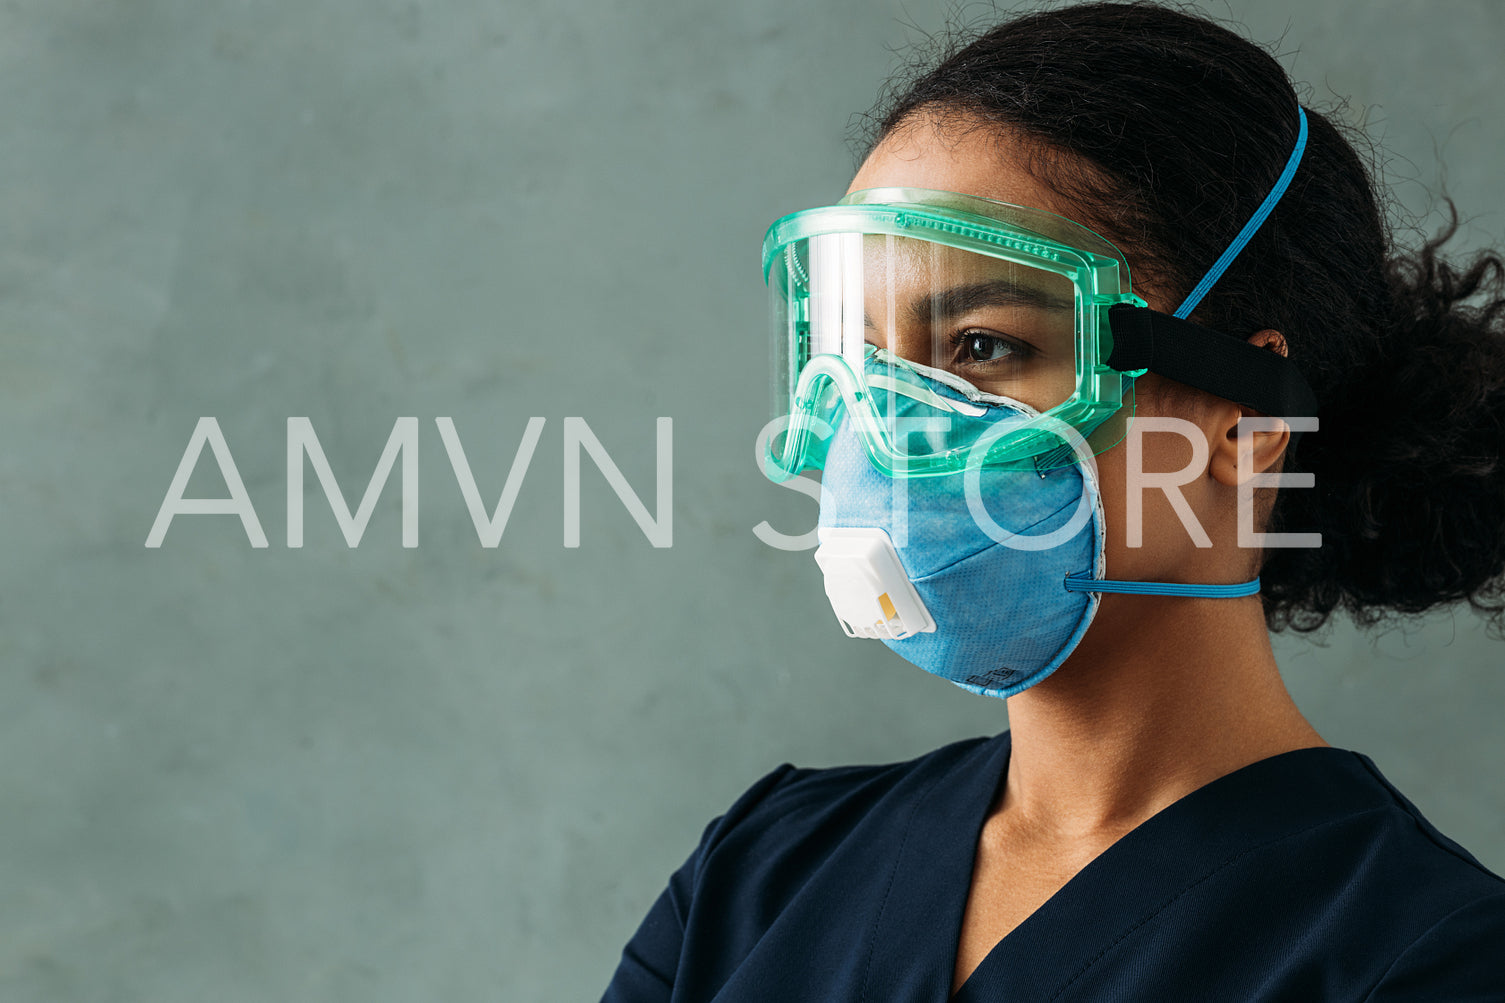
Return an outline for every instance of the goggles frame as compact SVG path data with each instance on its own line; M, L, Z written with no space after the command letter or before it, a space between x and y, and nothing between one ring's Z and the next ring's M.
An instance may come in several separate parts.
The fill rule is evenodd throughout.
M1145 301L1131 292L1128 264L1116 247L1094 232L1057 214L974 196L912 188L881 188L852 192L841 203L788 214L772 224L764 238L762 258L764 281L785 299L784 331L774 331L775 363L773 394L777 413L787 395L789 424L781 454L775 455L772 437L763 459L768 477L781 482L822 461L816 428L843 407L863 440L871 461L889 476L936 476L984 467L1057 466L1074 461L1073 450L1062 440L1063 423L1085 438L1123 407L1132 414L1132 383L1145 369L1118 370L1107 363L1115 348L1109 311L1116 307L1145 308ZM899 448L865 375L841 355L810 352L810 282L793 251L799 241L839 234L890 236L924 240L1062 276L1072 283L1075 388L1067 398L1042 412L1026 406L1032 416L1002 435L987 435L973 444L912 456ZM1099 249L1083 248L1053 236L1062 232Z

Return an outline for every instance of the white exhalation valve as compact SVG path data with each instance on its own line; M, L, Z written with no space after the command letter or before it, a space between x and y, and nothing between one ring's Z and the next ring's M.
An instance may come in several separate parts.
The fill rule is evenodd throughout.
M819 533L820 545L813 556L824 573L825 590L837 617L848 636L896 640L936 629L934 621L906 575L890 538L884 530L876 528L820 528Z

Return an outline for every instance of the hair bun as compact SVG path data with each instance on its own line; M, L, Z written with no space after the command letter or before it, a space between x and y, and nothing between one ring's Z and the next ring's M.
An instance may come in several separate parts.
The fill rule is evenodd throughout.
M1274 625L1313 630L1335 609L1344 608L1360 625L1371 625L1393 614L1416 614L1463 599L1505 627L1505 301L1505 263L1497 253L1480 253L1458 269L1440 253L1459 228L1455 209L1450 224L1416 253L1392 256L1386 265L1391 323L1371 340L1369 357L1331 385L1319 415L1321 431L1304 439L1293 466L1315 473L1314 489L1282 492L1276 518L1282 526L1320 531L1323 546L1309 551L1271 551L1266 558L1266 603Z

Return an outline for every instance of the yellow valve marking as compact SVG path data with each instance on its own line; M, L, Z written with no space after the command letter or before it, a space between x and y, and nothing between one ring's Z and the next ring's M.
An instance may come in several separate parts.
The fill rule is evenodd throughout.
M892 620L898 617L897 611L888 594L886 592L877 597L886 620Z

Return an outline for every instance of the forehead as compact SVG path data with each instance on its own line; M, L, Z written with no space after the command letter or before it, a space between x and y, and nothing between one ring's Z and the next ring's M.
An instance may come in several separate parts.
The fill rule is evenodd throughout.
M927 293L949 287L970 289L977 293L990 291L992 302L1006 300L1015 305L1024 303L1058 309L1073 309L1071 281L1063 276L996 258L924 240L883 235L869 235L864 238L863 277L865 290L877 294L907 293L917 287Z
M957 113L918 111L875 147L849 185L848 192L877 187L911 187L963 193L1048 211L1092 228L1094 221L1082 207L1062 197L1028 171L1029 155L1041 149L1038 141L1013 128ZM1174 310L1175 301L1169 298L1154 261L1136 259L1134 247L1118 242L1134 271L1134 289L1154 310ZM1095 171L1095 167L1079 159L1069 165L1072 170ZM1073 158L1075 154L1052 149L1049 156Z
M875 147L856 173L847 191L881 187L910 187L962 193L1055 212L1073 220L1078 217L1071 207L1026 169L1026 139L1012 129L956 116L918 114L898 127Z

